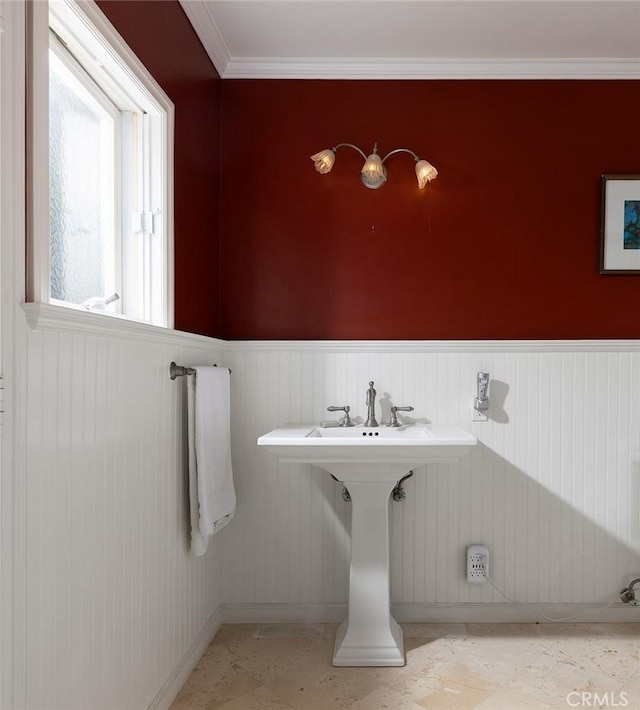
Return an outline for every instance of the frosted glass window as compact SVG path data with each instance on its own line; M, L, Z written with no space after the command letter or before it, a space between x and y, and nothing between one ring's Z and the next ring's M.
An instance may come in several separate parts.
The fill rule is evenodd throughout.
M50 86L50 209L51 231L51 297L78 305L91 298L107 296L116 290L115 278L114 219L115 208L114 181L114 146L115 122L113 114L97 101L88 89L54 53L50 50Z
M29 235L32 258L28 267L28 299L127 317L165 327L172 327L173 104L91 0L51 0L32 3L30 79L33 90L29 116L33 157L30 191L33 228ZM40 152L48 136L48 154Z

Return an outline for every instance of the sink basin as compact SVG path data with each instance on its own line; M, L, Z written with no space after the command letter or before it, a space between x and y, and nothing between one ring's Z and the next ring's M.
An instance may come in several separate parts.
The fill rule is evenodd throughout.
M264 446L282 461L293 463L311 463L327 470L341 480L396 480L415 466L430 463L445 463L455 461L477 443L477 438L456 426L410 424L395 428L383 426L372 428L362 426L322 428L314 425L293 425L271 431L258 439L258 446Z
M457 427L411 424L395 428L382 426L373 428L363 426L322 428L314 425L293 425L274 430L260 437L257 442L284 462L313 464L330 472L349 489L352 506L348 617L338 629L334 649L333 666L404 666L403 631L390 614L389 553L389 498L395 483L414 467L424 464L455 461L477 443L477 438Z

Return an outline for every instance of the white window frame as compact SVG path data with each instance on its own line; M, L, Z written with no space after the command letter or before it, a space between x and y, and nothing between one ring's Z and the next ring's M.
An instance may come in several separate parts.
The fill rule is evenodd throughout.
M52 52L58 60L88 94L111 118L114 124L114 131L112 153L109 157L113 160L114 171L105 182L114 187L112 210L109 210L110 228L113 233L112 238L114 242L111 256L114 258L113 271L105 295L115 292L123 295L122 256L120 252L120 240L115 236L122 233L122 188L115 183L116 177L120 173L122 156L120 123L121 111L109 98L101 87L97 85L81 66L65 48L60 38L53 33L50 36L50 49L49 58ZM120 299L112 307L114 312L122 312ZM66 305L65 301L59 301L50 296L51 304ZM96 297L101 294L91 294Z
M144 66L92 0L28 0L28 89L27 145L29 172L27 183L28 216L27 263L27 301L72 307L50 299L49 143L49 91L49 9L71 29L79 34L88 32L97 39L96 61L117 84L119 80L134 81L138 90L136 100L142 109L160 111L163 132L166 137L162 147L163 180L158 184L162 193L163 211L159 233L153 237L162 239L162 250L157 250L152 270L153 278L159 277L162 282L158 290L161 295L142 318L127 316L127 290L122 294L125 313L122 317L173 329L174 296L173 279L173 173L174 105ZM120 314L108 313L112 317Z

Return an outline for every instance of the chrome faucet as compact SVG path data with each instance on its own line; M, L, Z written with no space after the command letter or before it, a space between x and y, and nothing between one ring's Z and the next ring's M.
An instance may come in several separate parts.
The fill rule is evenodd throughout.
M391 406L391 417L389 422L386 426L393 427L400 427L403 425L398 421L397 414L398 411L403 411L407 412L414 411L414 407L410 406Z
M375 381L370 381L366 396L367 414L367 418L363 425L366 427L375 427L379 426L375 418L375 399L377 393L373 386Z
M344 427L351 427L355 426L350 417L350 406L330 406L326 408L328 412L344 411L344 416L341 420L339 426Z

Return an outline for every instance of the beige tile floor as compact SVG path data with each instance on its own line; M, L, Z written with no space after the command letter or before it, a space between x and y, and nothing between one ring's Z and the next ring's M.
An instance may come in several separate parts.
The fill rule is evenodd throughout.
M640 710L640 624L403 624L407 666L400 668L335 668L330 664L336 625L315 624L223 625L169 710L208 710L215 707L227 710L336 710L344 708L355 710L482 710L561 709L602 707Z

